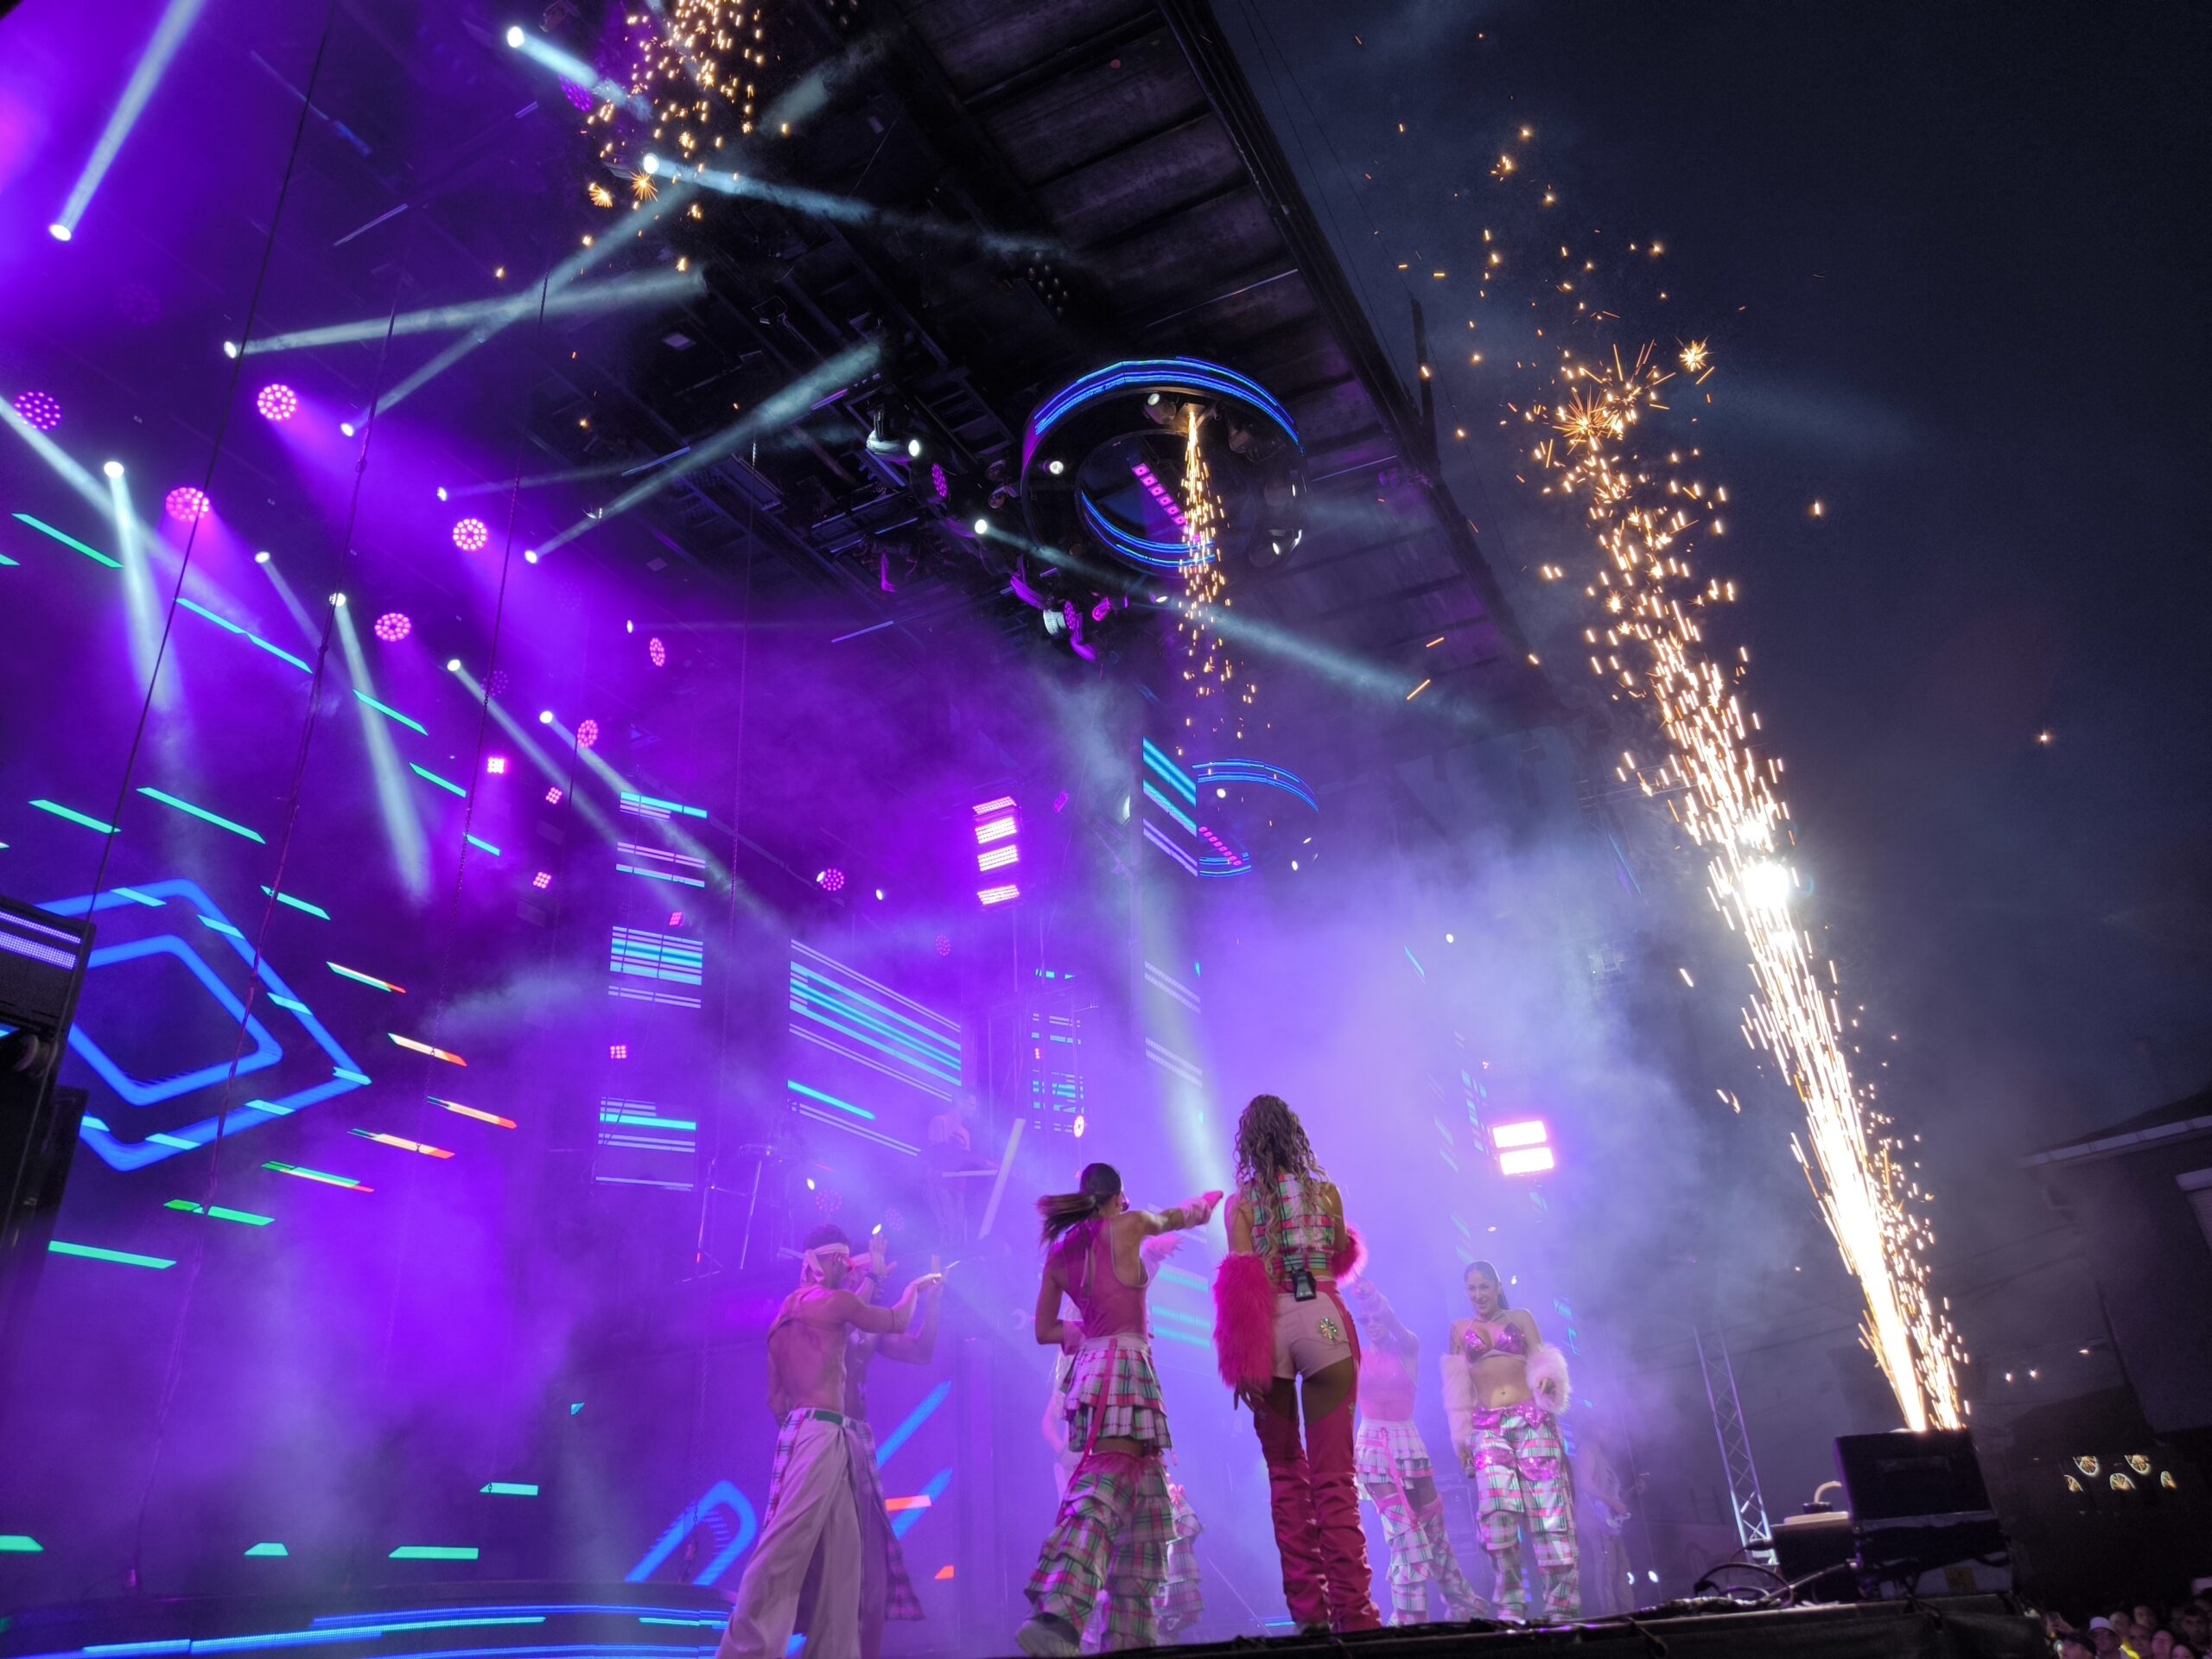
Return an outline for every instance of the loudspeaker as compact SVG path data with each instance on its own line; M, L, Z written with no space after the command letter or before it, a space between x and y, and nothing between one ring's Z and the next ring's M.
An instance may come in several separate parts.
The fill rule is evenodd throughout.
M1840 1437L1835 1442L1839 1473L1849 1497L1862 1592L1877 1596L2010 1592L2012 1579L2008 1545L1998 1523L1968 1431L1959 1429Z

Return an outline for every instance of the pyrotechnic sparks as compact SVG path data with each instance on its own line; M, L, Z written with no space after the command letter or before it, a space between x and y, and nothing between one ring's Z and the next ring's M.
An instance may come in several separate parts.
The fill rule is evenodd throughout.
M1624 753L1618 772L1649 796L1666 795L1669 810L1707 856L1709 896L1749 949L1754 989L1742 1027L1747 1042L1770 1055L1802 1103L1807 1130L1792 1142L1821 1213L1866 1297L1862 1333L1913 1428L1957 1426L1961 1419L1956 1368L1965 1359L1941 1302L1931 1293L1923 1253L1932 1237L1890 1120L1872 1108L1853 1076L1834 992L1834 966L1816 956L1810 932L1793 920L1788 809L1776 791L1783 764L1756 753L1757 724L1733 689L1741 667L1723 670L1707 646L1705 617L1735 595L1732 583L1696 577L1685 555L1719 493L1684 472L1700 453L1633 448L1640 423L1664 408L1660 390L1672 378L1648 344L1632 362L1594 365L1563 356L1558 403L1523 412L1559 435L1538 443L1533 458L1554 474L1548 491L1581 498L1604 558L1587 592L1603 620L1586 632L1592 667L1620 698L1648 702L1661 721L1668 752L1649 766ZM1701 341L1681 350L1683 371L1710 373L1710 353Z
M758 9L723 0L671 0L628 13L624 20L638 46L626 101L603 95L588 121L609 130L599 152L601 162L629 171L633 209L653 198L657 188L648 175L662 168L685 173L702 165L723 147L731 125L742 136L753 132L758 86L750 77L762 72L768 62ZM650 118L635 124L650 135L644 143L632 143L629 134L616 131L617 118L638 107L650 107ZM632 163L657 153L662 159L637 169Z
M1226 525L1201 443L1203 412L1195 404L1185 410L1185 453L1182 484L1183 532L1186 554L1180 568L1185 587L1178 628L1186 639L1186 665L1183 675L1199 697L1209 697L1217 690L1236 699L1231 715L1237 740L1244 737L1243 709L1252 705L1256 689L1255 681L1237 685L1236 667L1221 637L1214 611L1232 602L1226 594L1221 542Z

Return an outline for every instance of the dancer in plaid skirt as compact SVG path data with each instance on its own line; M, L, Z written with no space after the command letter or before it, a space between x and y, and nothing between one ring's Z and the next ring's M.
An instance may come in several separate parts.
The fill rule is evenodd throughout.
M873 1308L842 1287L849 1263L850 1243L841 1229L828 1225L807 1236L800 1287L785 1300L768 1332L769 1403L780 1425L769 1492L760 1532L718 1648L718 1659L782 1659L793 1630L804 1588L811 1571L817 1581L805 1647L807 1659L857 1659L862 1565L860 1514L861 1468L872 1456L844 1413L847 1333L855 1328L887 1335L909 1327L921 1293L938 1281L935 1274L913 1282L892 1308Z
M1167 1576L1166 1553L1175 1529L1162 1459L1171 1439L1150 1349L1147 1300L1148 1276L1140 1247L1150 1236L1204 1225L1223 1195L1213 1192L1158 1213L1131 1210L1114 1167L1096 1162L1084 1168L1078 1192L1038 1200L1047 1253L1034 1316L1036 1340L1074 1354L1065 1398L1069 1446L1081 1452L1027 1591L1035 1611L1016 1633L1017 1644L1032 1656L1074 1656L1080 1651L1080 1630L1103 1592L1109 1600L1105 1646L1110 1649L1151 1646L1158 1638L1155 1597ZM1060 1318L1063 1297L1075 1303L1077 1321Z
M1580 1577L1571 1477L1556 1419L1567 1407L1568 1381L1563 1355L1545 1344L1528 1312L1510 1307L1496 1268L1478 1260L1465 1269L1465 1286L1475 1315L1453 1325L1451 1351L1443 1357L1443 1378L1453 1440L1464 1466L1476 1482L1481 1536L1496 1569L1493 1599L1502 1616L1522 1621L1529 1612L1520 1541L1524 1526L1532 1541L1541 1589L1541 1622L1567 1622L1580 1615Z
M1466 1580L1448 1539L1430 1456L1414 1421L1419 1339L1402 1323L1380 1290L1364 1275L1350 1281L1344 1288L1368 1337L1363 1353L1356 1465L1364 1491L1382 1517L1388 1553L1393 1624L1424 1624L1431 1617L1430 1589L1441 1597L1446 1618L1487 1617L1490 1606Z
M1195 1541L1204 1529L1179 1482L1169 1482L1168 1490L1173 1516L1173 1535L1167 1551L1167 1580L1160 1598L1159 1628L1162 1636L1173 1636L1194 1625L1203 1615L1205 1605L1200 1570L1195 1555Z

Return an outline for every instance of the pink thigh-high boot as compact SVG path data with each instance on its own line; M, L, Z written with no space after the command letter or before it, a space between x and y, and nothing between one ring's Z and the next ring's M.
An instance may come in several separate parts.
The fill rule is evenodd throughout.
M1331 1621L1311 1476L1296 1418L1271 1411L1265 1402L1255 1402L1254 1419L1268 1473L1273 1523L1281 1560L1285 1599L1294 1621L1303 1630L1326 1628Z
M1316 1520L1331 1628L1338 1633L1378 1629L1382 1622L1370 1594L1371 1578L1360 1512L1356 1461L1353 1400L1346 1399L1322 1417L1306 1424L1306 1440L1311 1473L1312 1509Z

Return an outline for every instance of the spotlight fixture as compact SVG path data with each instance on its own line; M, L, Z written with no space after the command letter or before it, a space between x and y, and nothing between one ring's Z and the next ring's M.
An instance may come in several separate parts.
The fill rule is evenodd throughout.
M948 957L951 954L952 945L950 939L946 934L939 933L935 938L933 944L936 953L941 957Z
M649 639L647 651L649 659L655 668L664 667L667 658L667 651L664 642L658 635Z
M489 775L503 775L507 772L508 765L507 756L499 754L486 756L486 769Z
M50 431L61 422L62 410L59 401L49 394L41 391L29 391L18 395L13 401L14 410L28 425L41 432Z
M910 438L907 442L906 448L909 458L919 459L923 453L923 444L919 438Z
M462 665L461 661L458 657L448 658L445 665L448 672L458 674L461 670Z
M329 597L329 601L334 607L342 608L347 604L347 599L346 594L341 591L333 593Z
M446 486L441 486L435 488L435 499L442 503L448 499L448 493Z
M238 342L226 340L222 344L223 353L226 359L236 359L240 356L240 347Z
M103 464L103 471L105 476L111 480L121 479L124 474L124 467L118 461L110 460Z
M194 486L184 486L171 490L164 499L164 509L169 516L186 523L194 523L212 512L212 503L206 493ZM110 476L119 476L119 468Z
M354 423L349 421L340 423L340 429L342 435L347 438L351 438L356 435L356 429Z
M536 549L526 550L524 556L526 563L533 566L539 563L540 556Z
M987 518L978 517L973 522L973 530L978 537L985 536L990 530L990 522Z
M847 883L846 874L840 868L832 867L817 873L817 881L826 892L834 893L841 891Z
M511 25L507 29L505 35L505 42L510 48L519 49L524 46L526 37L524 29L518 25Z
M67 243L72 239L73 231L67 224L58 221L50 224L48 227L49 235L58 242Z
M272 383L261 389L256 398L256 409L266 419L273 423L280 423L289 420L298 411L298 397L293 389L281 383Z
M1047 471L1052 476L1058 477L1065 472L1065 462L1057 458L1047 462Z
M397 643L406 639L411 631L411 620L404 613L395 611L386 613L378 617L373 626L373 632L378 639L387 643Z
M549 709L542 709L538 716L539 722L547 726L552 724L555 717L553 712Z
M266 564L271 562L271 555L267 550L257 550L254 557L257 564Z
M489 542L489 530L482 520L470 516L459 521L453 527L452 538L455 546L464 551L472 552L481 550Z
M601 734L599 724L595 719L587 718L580 723L575 734L575 740L579 747L588 749L595 747Z
M657 155L650 152L643 156L641 163L642 169L647 175L658 175L660 166L660 160Z

